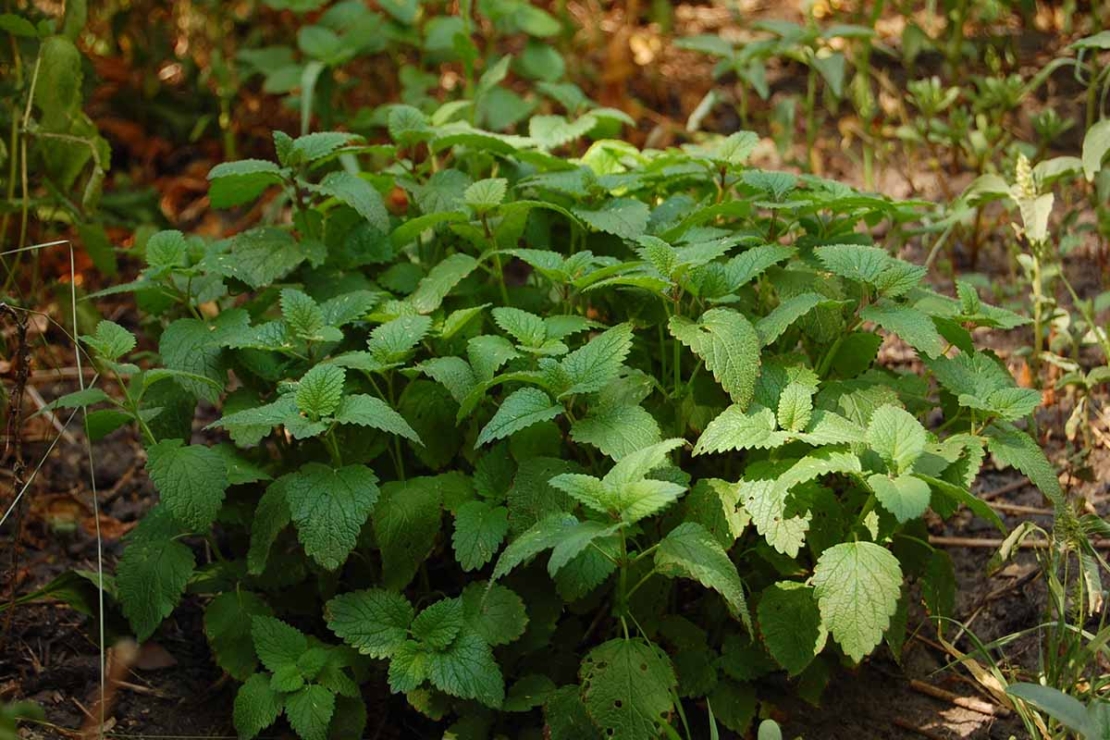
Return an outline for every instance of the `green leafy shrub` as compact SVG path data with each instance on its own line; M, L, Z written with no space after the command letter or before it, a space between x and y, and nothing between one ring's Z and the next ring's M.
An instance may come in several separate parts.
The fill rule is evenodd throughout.
M391 144L369 146L349 134L275 135L276 161L240 161L212 169L212 203L232 207L279 188L291 218L215 242L164 231L149 240L140 277L111 291L133 291L157 340L160 362L145 370L124 360L136 347L131 333L106 321L86 340L102 372L122 378L122 401L94 389L59 400L60 406L103 404L88 417L95 436L137 420L160 501L131 534L113 585L137 637L147 639L188 591L206 599L205 628L216 662L241 684L234 719L241 736L253 737L281 716L306 740L355 736L366 719L360 685L386 686L427 718L473 736L546 732L551 738L653 738L675 723L691 736L682 704L707 699L714 721L742 734L756 716L759 678L780 671L818 688L838 661L859 662L886 640L896 652L904 637L910 577L926 581L927 607L939 616L951 606L952 563L927 544L926 510L949 516L962 504L999 525L997 517L968 491L988 450L1001 465L1015 465L1063 507L1056 475L1033 440L1015 425L1039 403L1036 392L1017 388L999 358L972 346L971 327L1016 327L1023 319L985 304L965 285L953 299L923 287L924 270L874 246L866 228L911 219L914 208L819 178L764 171L745 165L757 138L745 131L705 146L642 152L618 141L596 140L579 159L557 154L599 125L597 117L532 119L528 137L495 134L399 105L387 116ZM912 346L922 361L894 371L876 361L885 337ZM207 426L194 444L196 409Z
M85 1L67 2L65 15L57 19L33 10L0 13L0 76L4 77L0 87L0 125L5 133L0 148L0 240L19 234L15 247L27 247L29 222L32 215L39 220L64 225L75 224L95 265L107 273L114 273L115 261L104 227L90 221L96 211L111 158L110 147L83 109L87 61L75 43L85 24L87 12ZM17 222L18 230L8 228Z

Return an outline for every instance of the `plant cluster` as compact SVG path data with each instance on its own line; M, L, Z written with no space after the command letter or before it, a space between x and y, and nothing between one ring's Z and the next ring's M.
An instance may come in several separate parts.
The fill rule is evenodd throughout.
M6 249L8 233L18 233L17 247L27 246L30 221L75 225L98 268L110 274L115 268L114 256L107 235L94 218L112 156L108 144L84 110L86 60L74 42L85 26L87 9L85 1L67 2L65 15L57 19L37 14L0 13L0 99L6 103L0 109L0 193L0 242ZM15 276L5 259L5 290Z
M275 159L222 164L210 172L212 204L231 208L273 191L288 217L214 242L166 230L148 240L137 280L105 292L133 292L158 353L137 353L133 333L106 320L84 342L121 397L93 388L61 398L53 407L93 406L86 423L94 439L130 422L139 428L159 503L132 532L109 591L139 639L148 639L188 592L204 599L205 631L217 664L239 683L234 722L242 737L254 737L281 717L305 740L357 736L366 719L362 686L387 687L427 720L468 738L502 732L559 739L700 737L706 724L743 733L759 714L759 679L783 671L813 699L838 663L858 663L884 643L900 652L914 579L934 617L951 613L955 577L947 554L930 546L923 515L966 507L1001 526L993 511L968 491L987 455L1028 475L1062 513L1069 507L1050 463L1020 425L1040 403L1040 393L1018 387L998 357L973 345L971 328L1021 326L1027 320L986 303L965 283L952 298L924 286L925 271L872 243L871 227L913 219L917 208L831 181L747 166L757 137L745 131L707 144L657 151L597 137L600 117L533 116L526 136L487 132L464 121L466 105L447 104L431 114L399 104L385 115L389 144L369 145L350 133L274 134ZM883 343L911 348L920 360L895 370L878 361ZM591 134L596 138L579 158L560 153Z

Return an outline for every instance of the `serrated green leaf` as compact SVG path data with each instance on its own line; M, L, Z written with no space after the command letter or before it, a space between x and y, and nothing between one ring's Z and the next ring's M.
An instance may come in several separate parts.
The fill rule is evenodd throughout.
M256 615L251 618L251 632L254 648L262 664L272 673L276 673L283 668L291 666L295 667L302 654L308 650L309 644L305 635L295 628L272 616Z
M287 323L292 332L301 339L312 341L319 341L321 333L328 327L321 309L313 299L302 291L287 288L281 291L281 304L283 320Z
M388 233L390 227L388 214L379 192L365 180L354 174L343 171L328 173L318 187L321 193L330 196L351 207L363 218L382 233Z
M1029 416L1042 404L1042 394L1034 389L1020 388L1000 388L993 391L984 398L965 394L961 394L958 398L959 405L985 411L1008 421L1014 421Z
M116 582L123 611L139 641L145 641L177 605L195 568L195 558L188 546L173 538L181 534L180 526L167 510L156 507L148 513L137 529L133 531L116 570Z
M251 537L247 560L249 574L259 575L264 571L269 552L278 535L292 520L284 489L290 477L285 476L270 484L256 506L250 529Z
M218 665L234 679L248 682L258 665L251 639L251 621L254 615L272 616L272 610L260 597L250 591L227 591L220 594L206 606L204 616L204 630Z
M299 410L313 419L332 416L340 405L345 379L345 372L343 368L332 365L317 365L310 369L299 382L296 392L296 403Z
M412 691L416 689L427 680L428 662L431 653L418 643L412 640L406 640L395 651L390 661L388 680L391 690L395 693L403 693Z
M329 628L339 637L361 653L374 658L388 658L405 642L415 613L410 603L403 595L381 589L371 589L340 595L329 601L325 609Z
M506 397L493 417L481 431L475 443L475 448L497 440L505 438L534 424L553 419L563 412L563 407L552 402L550 396L537 388L521 388Z
M871 542L848 542L833 546L822 554L814 568L813 585L823 623L852 661L858 662L879 644L896 610L902 587L903 575L897 559L885 548Z
M621 367L631 348L633 336L630 324L621 324L610 329L594 338L584 346L567 355L560 363L559 368L565 389L559 394L560 398L570 395L598 391L618 376Z
M873 284L890 264L892 259L883 248L853 244L839 244L814 248L814 252L825 268L837 275L854 281Z
M789 432L798 432L804 429L810 422L813 410L812 389L800 383L790 383L783 390L780 396L777 417L779 426Z
M498 206L503 202L507 192L507 180L503 178L491 178L478 181L468 187L464 193L465 203L480 213L488 211Z
M547 335L547 329L543 319L536 315L522 310L510 307L496 307L491 312L495 322L501 329L514 337L518 343L530 347L538 347L542 345Z
M903 409L892 405L885 405L875 410L871 417L866 436L867 443L878 454L898 473L909 471L913 464L924 451L927 440L925 429L915 417Z
M425 361L417 367L428 376L445 387L455 401L461 403L470 393L474 389L478 382L474 372L466 361L457 357L438 357Z
M583 660L580 671L583 697L590 717L601 729L604 736L613 740L646 740L659 735L673 708L672 693L677 686L677 680L669 660L659 649L638 639L616 639L602 644L590 651Z
M655 555L655 564L659 573L670 578L680 577L692 579L717 592L724 598L734 616L740 618L750 630L751 626L743 586L735 566L719 543L712 534L699 524L692 522L681 523L661 540Z
M930 358L936 358L943 354L946 344L929 316L916 309L890 302L885 299L877 303L869 305L860 312L861 319L870 321L895 334L912 347Z
M771 266L792 256L795 252L794 248L775 244L767 244L751 248L733 258L726 264L725 271L729 292L735 291L760 275Z
M768 449L777 447L785 443L788 437L784 432L775 431L776 422L775 415L771 410L760 406L754 406L745 411L738 405L732 405L711 421L699 438L694 449L694 455L726 452L734 450L751 449Z
M334 421L338 424L349 424L373 428L403 437L419 445L423 444L419 435L400 414L379 398L364 394L355 394L342 398L334 413Z
M787 517L787 497L789 493L788 487L778 484L773 480L753 480L739 482L739 501L750 515L759 532L775 550L793 558L797 556L808 532L811 516L807 513Z
M577 685L570 685L559 688L548 696L544 705L545 733L549 734L550 740L601 740L602 737L597 727L592 721L583 702Z
M507 645L517 640L524 634L528 621L528 617L523 600L513 591L499 584L482 582L473 582L464 589L461 598L463 603L464 617L469 628L478 634L491 646Z
M489 707L498 708L504 699L504 680L490 647L476 632L465 628L445 651L428 654L428 678L433 685L448 694L466 699L474 699Z
M297 138L293 140L290 152L290 165L302 163L310 163L330 155L340 148L349 144L358 139L356 135L344 132L325 131L312 133Z
M423 644L435 650L445 650L453 643L464 626L463 607L460 599L442 599L423 609L411 623L410 631L414 638Z
M637 405L602 405L584 418L576 421L571 427L570 436L576 443L593 445L606 455L617 460L634 451L661 442L661 433L658 422L648 411Z
M306 553L327 570L333 570L342 564L356 544L360 532L379 497L376 475L368 467L356 465L336 469L317 463L308 463L285 481L284 490L290 514Z
M711 309L703 314L700 321L696 323L679 316L672 317L668 324L671 334L703 360L710 371L736 404L745 409L752 397L760 367L760 341L754 328L743 316L736 312L724 309Z
M180 439L162 441L148 449L147 470L167 509L183 524L194 531L205 533L215 519L223 502L229 483L226 466L223 458L213 450L203 445L184 445Z
M1055 470L1043 451L1029 435L1007 422L995 422L984 431L988 449L998 463L1015 467L1026 475L1058 510L1065 506L1064 496Z
M308 685L285 699L285 712L290 725L302 740L328 740L328 728L335 711L335 695L322 686L316 685Z
M222 275L240 280L255 289L265 287L288 275L308 257L307 253L289 232L274 227L263 227L240 233L232 239L230 251L216 255L205 261L212 270Z
M209 186L209 200L213 208L228 208L252 201L268 188L283 181L283 172L279 166L266 160L248 159L238 161L221 163L212 168L208 174Z
M382 486L381 497L373 512L373 529L382 554L383 570L383 586L393 590L401 590L412 580L421 564L431 552L440 529L442 513L442 484L435 477L423 477L387 483Z
M759 136L753 132L741 130L734 133L720 141L714 148L711 156L716 160L735 166L743 165L759 143Z
M419 314L428 314L440 306L445 298L456 285L477 268L478 262L474 258L462 253L455 253L440 262L421 280L416 289L407 299Z
M764 590L759 600L758 615L760 630L765 644L772 657L793 676L801 673L824 648L828 634L822 623L813 588L800 583L784 581L775 584Z
M529 136L546 148L557 148L584 136L594 129L598 124L598 119L591 115L586 114L573 121L568 121L564 116L550 115L533 116L529 122Z
M869 477L868 482L880 504L894 515L901 524L923 515L928 508L931 495L929 485L921 479L909 474L904 474L892 477L882 474L875 474Z
M459 508L456 515L455 529L452 541L456 558L464 571L471 571L482 567L492 559L508 531L508 512L504 506L494 506L484 501L470 501Z
M550 549L560 542L568 530L578 524L577 518L568 513L557 513L542 519L506 546L499 557L491 576L491 582L503 577L520 565L546 549Z
M643 202L629 198L616 198L605 202L603 206L596 210L577 208L572 209L575 216L596 230L626 239L633 240L645 233L650 216L650 208Z
M94 334L90 336L83 336L82 340L91 348L100 359L109 360L116 360L131 352L136 345L136 339L132 333L120 325L108 320L102 320L97 324Z
M756 323L755 328L760 338L762 346L766 347L774 342L795 322L827 299L826 297L813 293L804 293L783 301L769 314L761 319Z
M239 689L234 702L233 724L240 737L246 740L253 738L276 721L283 708L283 701L280 695L270 687L270 680L265 674L252 674Z
M505 337L490 335L481 335L471 339L467 346L467 355L474 374L479 381L487 381L492 379L499 368L507 362L521 355Z
M806 431L795 436L806 443L817 446L845 444L860 444L865 442L866 432L863 428L834 412L818 409L812 415Z
M226 371L223 360L223 351L217 342L217 333L211 325L197 319L177 319L166 328L159 341L159 351L166 368L193 374L214 381L210 383L188 378L179 378L174 381L198 398L215 403L219 398L220 390L226 382Z
M553 579L563 567L591 545L594 540L615 534L619 527L615 525L608 525L592 520L580 522L565 533L562 540L556 544L548 563L548 571Z

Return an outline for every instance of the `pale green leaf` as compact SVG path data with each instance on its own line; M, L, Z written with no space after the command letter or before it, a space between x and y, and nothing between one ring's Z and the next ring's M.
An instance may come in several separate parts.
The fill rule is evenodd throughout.
M874 411L867 429L866 440L869 446L877 453L898 473L909 471L913 464L924 451L927 440L925 429L915 417L903 409L892 405L884 405Z
M775 415L771 410L760 406L754 406L745 411L738 405L732 405L711 421L699 438L694 449L694 454L717 453L746 449L768 449L777 447L785 443L788 437L784 432L775 431L776 422Z
M929 485L921 479L909 474L903 474L892 478L884 474L874 474L868 478L868 482L880 504L894 515L901 524L922 516L928 508L931 496Z
M809 528L811 517L808 513L790 516L787 515L787 497L790 490L785 486L776 484L775 480L742 480L739 484L739 500L741 504L750 515L758 531L774 549L792 558L796 557L802 546Z
M560 542L569 530L578 524L577 518L568 513L557 513L542 519L506 546L497 561L491 577L491 582L505 576L518 566L545 550L552 548Z
M343 393L345 378L345 372L343 368L332 365L316 365L307 372L299 382L296 392L296 403L299 410L313 420L331 416L339 406Z
M783 390L780 396L777 418L780 427L789 432L798 432L804 429L810 422L813 410L812 389L800 383L790 383Z
M580 672L584 700L589 714L604 736L613 740L647 740L658 737L673 708L672 695L677 686L677 680L669 660L658 648L638 639L615 639L594 648L583 659Z
M901 593L903 576L898 560L885 547L869 542L848 542L833 546L822 554L814 568L813 585L823 623L850 658L857 663L879 644L896 610Z
M724 309L711 309L703 314L699 322L695 323L680 316L672 317L668 324L671 334L700 357L735 403L744 409L752 398L760 367L760 343L757 333L748 320L736 312Z
M573 213L582 221L597 230L629 240L633 240L645 233L650 217L650 207L641 201L629 198L616 198L606 201L598 210L589 210L582 208L573 208Z
M1085 176L1089 182L1093 182L1096 175L1101 169L1102 163L1110 149L1110 118L1094 124L1087 132L1083 140L1082 153L1082 163Z
M852 244L839 244L814 248L814 252L825 268L837 275L854 281L874 284L881 274L889 265L892 259L886 251L877 247Z

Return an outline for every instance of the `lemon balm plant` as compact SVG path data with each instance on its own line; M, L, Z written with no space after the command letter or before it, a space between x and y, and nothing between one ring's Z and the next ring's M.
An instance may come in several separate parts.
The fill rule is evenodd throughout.
M758 138L749 133L666 151L640 151L620 141L596 140L574 157L601 119L536 116L524 137L490 133L440 114L397 105L388 112L388 143L371 146L346 133L275 134L275 159L222 164L210 173L213 204L232 207L278 189L289 216L218 242L166 231L149 240L140 277L117 290L133 291L157 340L157 361L145 369L126 361L135 340L107 321L87 340L103 372L120 380L124 398L69 396L60 405L102 404L89 417L99 435L132 419L141 429L159 502L130 535L113 587L137 637L147 639L188 592L202 598L213 659L239 683L233 721L244 738L284 720L305 740L356 736L367 718L363 696L390 691L411 711L465 736L694 737L701 716L742 734L757 715L759 679L778 671L819 686L837 662L859 663L886 640L896 651L902 643L912 578L926 579L929 610L943 615L952 572L947 556L930 548L922 517L930 508L945 516L961 506L999 522L968 489L986 456L1021 469L1060 507L1066 506L1053 470L1034 441L1016 426L1039 403L1037 393L1017 388L998 358L973 346L970 328L1023 323L964 287L952 299L923 286L924 270L873 244L867 227L913 218L913 208L816 177L765 171L745 165ZM883 368L876 359L884 338L912 346L922 372Z

